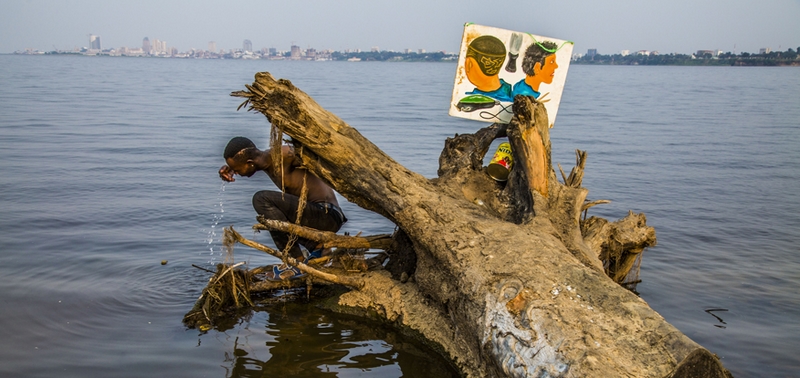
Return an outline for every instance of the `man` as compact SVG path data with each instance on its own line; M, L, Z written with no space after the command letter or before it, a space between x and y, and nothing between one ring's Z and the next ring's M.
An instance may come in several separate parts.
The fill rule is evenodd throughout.
M557 67L555 51L557 50L557 43L546 41L541 43L535 42L526 49L522 64L522 70L527 76L514 85L512 93L512 97L518 95L532 96L537 99L541 94L539 90L541 83L548 84L552 83Z
M257 213L267 218L292 223L296 223L297 211L304 182L307 188L306 205L302 211L301 225L324 231L337 232L347 220L338 204L334 191L321 179L300 166L301 162L300 158L294 155L294 148L282 145L282 163L275 167L270 150L260 151L251 140L243 137L234 137L228 143L223 154L226 164L219 169L219 177L226 182L234 182L234 174L249 178L259 171L264 171L283 192L266 190L255 193L253 197L253 205ZM286 265L275 265L272 270L266 273L267 279L275 281L297 278L304 276L297 268ZM286 248L290 236L285 232L269 231L277 248L282 251ZM315 242L301 238L296 241L310 251L310 258L321 257L323 251L317 247ZM289 251L289 255L299 261L308 261L296 242Z
M468 95L478 94L487 96L503 102L513 102L513 97L511 93L512 88L510 84L506 83L503 79L499 78L499 74L506 56L506 49L504 44L499 38L488 35L482 35L470 42L467 49L464 66L466 78L476 87L473 91L465 93Z

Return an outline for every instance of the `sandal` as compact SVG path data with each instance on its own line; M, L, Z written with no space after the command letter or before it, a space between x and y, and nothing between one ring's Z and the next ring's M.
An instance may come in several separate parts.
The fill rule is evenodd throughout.
M301 272L298 268L288 265L284 264L277 264L272 266L272 270L265 273L265 279L269 281L279 281L290 280L305 277L306 273Z
M320 258L324 255L323 254L324 249L322 248L320 248L313 251L309 252L307 259L307 261Z
M274 264L276 265L271 265L272 269L263 274L266 280L275 282L276 281L290 280L305 277L307 273L304 273L297 268L286 264ZM309 252L307 257L305 257L303 263L307 263L311 260L321 258L325 250L324 248L320 248L313 251Z

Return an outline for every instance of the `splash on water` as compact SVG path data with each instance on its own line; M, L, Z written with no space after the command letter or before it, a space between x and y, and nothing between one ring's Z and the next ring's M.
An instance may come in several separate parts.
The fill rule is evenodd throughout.
M206 246L209 256L208 265L214 265L218 259L221 259L223 255L223 247L221 239L221 233L217 234L217 227L224 216L224 202L225 182L223 182L217 196L217 203L213 206L218 209L214 213L210 229L206 230L206 240L207 246Z

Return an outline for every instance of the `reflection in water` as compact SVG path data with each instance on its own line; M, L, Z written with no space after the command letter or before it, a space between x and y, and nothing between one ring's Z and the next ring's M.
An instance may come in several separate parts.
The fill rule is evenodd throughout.
M308 304L296 303L288 303L274 306L242 318L241 322L225 333L238 332L233 341L233 352L226 352L224 363L229 377L263 377L275 375L298 377L348 377L352 376L411 377L454 377L459 376L448 362L432 351L416 345L402 336L377 324L369 324L363 319L350 320L338 315L321 311Z

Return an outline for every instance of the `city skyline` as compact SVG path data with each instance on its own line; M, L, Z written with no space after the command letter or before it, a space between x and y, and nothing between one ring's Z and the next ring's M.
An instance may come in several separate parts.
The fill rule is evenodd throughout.
M273 46L254 48L251 39L243 39L241 48L219 48L215 41L209 41L206 49L200 49L191 48L185 51L180 50L173 46L168 45L166 41L154 39L152 45L148 37L143 37L141 48L124 46L116 47L102 47L100 35L88 34L89 41L88 46L74 47L70 49L38 50L30 48L14 51L14 53L30 53L35 52L40 53L53 52L66 53L71 52L112 53L127 55L134 55L138 54L167 56L184 55L195 51L208 52L216 54L230 54L236 52L250 52L273 56L291 53L291 57L297 57L299 50L304 56L307 51L317 52L342 52L346 53L367 51L376 52L427 53L426 49L419 49L405 48L400 50L386 49L381 49L377 46L372 46L368 50L357 48L340 50L324 49L317 49L313 47L304 48L292 43L288 49L281 49ZM773 50L782 52L781 45L777 48L767 47L760 47L755 51L747 51L725 50L717 48L707 49L700 49L695 52L668 52L664 54L684 54L689 55L707 53L714 56L724 53L768 53ZM658 55L663 53L656 50L643 49L634 51L627 49L611 52L604 52L594 48L587 48L586 53L574 52L577 57L587 54L613 55L618 54L623 56L630 55ZM438 50L444 54L455 54L451 51ZM799 40L797 49L800 50L800 42ZM786 49L795 49L790 46Z
M603 54L645 50L673 53L691 53L698 50L718 50L734 52L756 52L763 48L778 50L797 47L800 40L800 23L796 22L796 15L800 13L800 0L767 0L757 3L744 0L709 0L702 2L683 0L660 3L648 3L625 0L601 3L585 0L577 0L555 3L515 0L509 0L496 7L474 0L463 0L456 6L447 3L410 0L400 3L383 3L358 0L342 0L336 3L317 0L293 2L263 2L252 0L178 2L77 0L70 2L47 0L10 0L0 3L0 54L29 49L48 51L89 47L88 35L100 36L103 48L137 47L144 36L168 42L169 47L181 51L206 50L208 42L214 41L219 49L240 49L244 40L250 40L254 49L291 46L340 51L357 49L368 51L375 46L387 51L402 51L406 49L433 51L457 51L464 22L470 22L574 41L578 52L593 48Z
M65 49L57 48L54 44L52 49L47 49L27 48L13 51L13 53L20 53L36 51L39 52L77 52L87 50L107 51L110 50L124 50L141 49L145 54L149 54L153 51L158 52L164 52L177 51L183 53L191 51L205 51L217 53L222 53L238 51L247 51L254 52L272 50L279 53L287 53L298 47L303 51L310 49L318 50L311 46L303 48L302 46L295 45L293 41L288 49L281 49L273 46L254 48L251 39L243 39L241 47L223 48L219 47L215 41L208 41L206 49L200 48L190 48L187 50L181 50L174 46L169 45L167 42L156 38L151 42L149 37L144 37L140 46L105 46L101 41L101 36L94 34L87 34L89 40L87 45L80 45L76 44L74 47ZM379 46L372 46L368 49L354 48L340 50L324 49L318 49L321 51L340 51L349 52L353 51L357 52L366 51L388 51L393 52L397 51L407 53L413 52L424 53L429 51L422 48L405 48L400 50L384 49L380 49ZM441 50L437 52L448 53L454 53Z
M239 53L254 53L265 56L284 56L294 58L308 58L309 56L313 59L315 54L324 58L330 58L330 54L336 52L342 52L346 53L367 51L359 49L346 49L342 51L337 51L328 49L302 48L296 45L292 45L287 49L279 49L275 47L265 47L254 49L252 42L248 39L244 39L241 48L224 49L218 47L215 41L209 41L206 49L191 49L187 51L180 51L174 47L170 47L167 42L155 38L151 41L149 37L144 37L140 47L121 46L117 47L110 47L102 46L100 35L88 34L89 45L67 49L55 49L47 51L29 48L12 52L16 54L43 54L56 53L60 54L79 53L85 55L139 56L186 57L190 55L196 57L197 52L220 55ZM400 51L405 54L413 53L424 54L428 52L424 49L406 49ZM369 49L370 52L385 52L388 50L381 50L378 46L374 46ZM447 54L444 50L438 53ZM395 52L393 49L388 52Z

